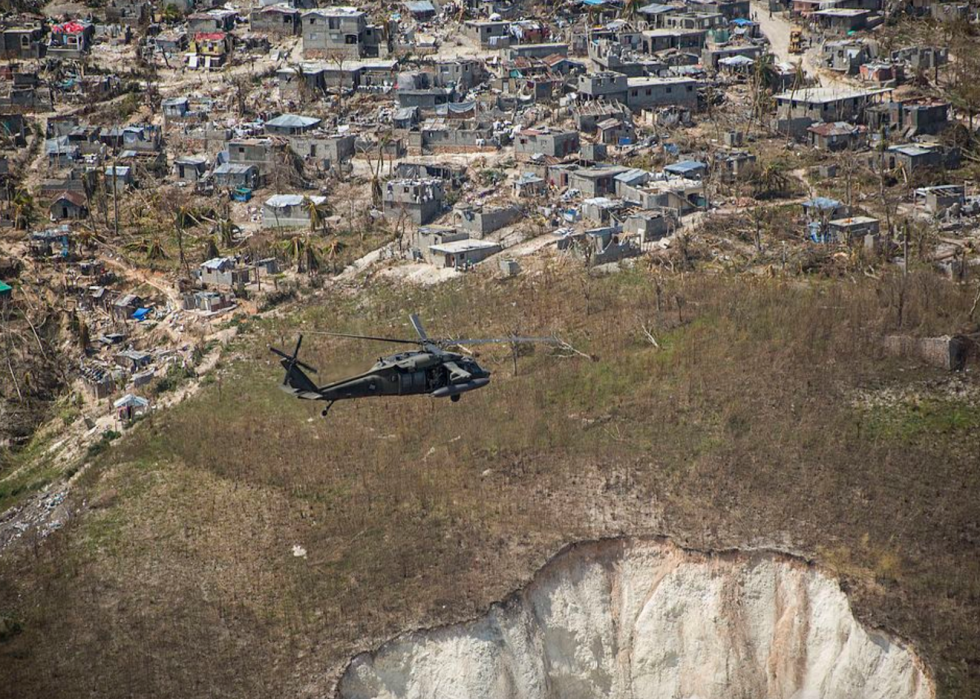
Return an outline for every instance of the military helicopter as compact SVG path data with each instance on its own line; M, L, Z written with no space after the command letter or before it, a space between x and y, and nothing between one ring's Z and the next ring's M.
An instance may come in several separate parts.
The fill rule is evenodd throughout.
M417 314L412 314L409 319L420 339L393 338L329 332L315 333L330 336L419 346L418 350L411 350L381 357L376 364L364 373L322 386L317 386L303 370L316 374L316 369L298 359L303 336L299 336L294 352L290 355L273 347L268 348L281 358L280 363L286 372L281 389L299 399L327 401L327 405L320 414L325 417L335 401L378 396L398 396L428 394L436 398L449 398L453 402L459 401L463 393L482 388L489 384L491 373L480 366L473 358L447 350L447 348L497 343L537 343L560 344L556 337L509 337L474 339L433 339L428 337Z

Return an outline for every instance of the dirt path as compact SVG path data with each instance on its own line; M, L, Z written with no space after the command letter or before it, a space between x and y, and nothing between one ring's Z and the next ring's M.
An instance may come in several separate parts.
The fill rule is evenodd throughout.
M789 52L789 39L791 30L796 26L784 13L770 13L763 3L753 0L752 5L753 10L757 16L761 31L769 40L772 52L780 62L796 65L802 62L805 73L809 76L817 78L822 86L831 86L837 84L847 84L846 79L839 75L821 68L819 55L820 51L819 45L810 46L803 55L794 55Z

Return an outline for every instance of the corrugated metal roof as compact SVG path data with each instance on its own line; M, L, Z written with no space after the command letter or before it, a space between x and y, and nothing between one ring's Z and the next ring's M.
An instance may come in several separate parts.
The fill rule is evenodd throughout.
M412 13L427 13L431 12L433 13L437 10L432 3L427 0L411 0L402 4Z
M706 168L706 164L702 162L693 160L684 160L665 166L663 170L671 172L686 173L692 172Z
M266 125L281 128L308 128L319 124L322 120L318 118L300 115L288 114L284 114L266 122Z

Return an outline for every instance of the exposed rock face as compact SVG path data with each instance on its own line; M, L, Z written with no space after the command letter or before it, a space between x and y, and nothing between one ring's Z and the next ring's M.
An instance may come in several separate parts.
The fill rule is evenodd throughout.
M774 553L729 553L707 556L655 541L619 540L580 545L563 552L540 571L532 583L476 621L405 635L353 660L339 684L338 695L344 699L593 699L600 697L631 699L932 699L934 686L913 652L895 640L862 627L853 616L847 599L837 582L799 561Z

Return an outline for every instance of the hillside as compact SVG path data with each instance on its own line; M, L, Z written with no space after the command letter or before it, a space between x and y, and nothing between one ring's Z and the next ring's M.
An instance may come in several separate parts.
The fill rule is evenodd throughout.
M72 515L56 534L0 558L2 696L298 697L330 695L349 658L405 630L471 618L525 583L562 545L620 534L664 537L701 550L763 547L802 555L841 580L860 621L906 639L931 670L942 698L980 694L980 562L977 558L980 432L974 371L956 375L883 354L882 337L893 332L929 335L973 329L969 316L973 293L928 274L825 280L732 277L707 273L666 275L643 267L608 275L552 268L505 281L478 274L432 288L405 287L377 280L370 286L312 291L290 312L238 323L239 336L199 393L166 412L151 414L120 440L90 451L67 504ZM420 311L434 335L557 334L578 352L537 348L512 362L507 347L483 350L480 361L494 372L492 385L453 404L421 397L340 403L322 420L315 407L278 392L281 373L266 345L291 346L300 330L308 332L302 357L320 370L321 383L368 364L387 348L316 336L314 329L403 335L409 312Z

